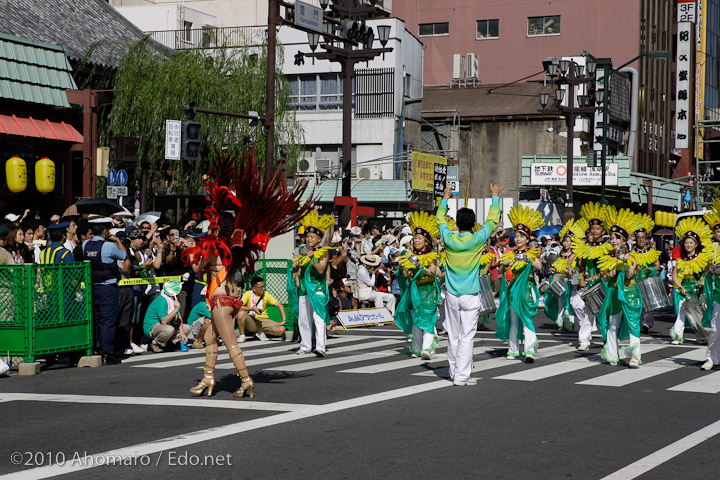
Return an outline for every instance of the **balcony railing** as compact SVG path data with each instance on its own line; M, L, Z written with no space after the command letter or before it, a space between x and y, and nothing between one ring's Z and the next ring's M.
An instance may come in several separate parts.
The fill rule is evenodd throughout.
M249 26L247 27L207 27L195 29L152 31L145 32L154 40L168 47L176 50L199 49L232 48L243 47L262 44L264 40L266 28L265 26Z

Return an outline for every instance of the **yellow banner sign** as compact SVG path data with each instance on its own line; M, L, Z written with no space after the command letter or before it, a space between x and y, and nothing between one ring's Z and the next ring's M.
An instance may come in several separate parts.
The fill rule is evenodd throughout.
M436 165L447 166L447 159L441 156L417 152L412 152L412 190L431 192L435 192L435 179Z
M162 277L138 278L127 279L123 279L119 281L118 285L121 286L142 285L149 284L158 284L165 283L171 280L181 280L181 276L166 276Z

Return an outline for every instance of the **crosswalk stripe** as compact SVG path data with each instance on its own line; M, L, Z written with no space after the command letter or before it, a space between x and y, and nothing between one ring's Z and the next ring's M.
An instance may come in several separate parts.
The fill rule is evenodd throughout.
M706 373L702 376L690 381L668 388L668 390L673 391L700 393L708 393L715 394L720 392L720 372Z
M286 352L297 349L297 344L287 343L262 342L262 345L255 344L251 345L239 344L245 356L250 357L269 353ZM204 357L204 351L200 351L201 355L194 355L190 358L187 358L188 352L174 352L172 356L175 360L148 363L140 365L133 365L134 368L168 368L199 363L202 362L202 357ZM346 337L332 340L330 345L334 346L339 344L357 341L358 337ZM223 355L226 350L224 346L219 348L219 355ZM256 347L253 350L247 351L250 346ZM261 346L265 348L256 348Z
M516 361L510 361L504 357L481 360L474 362L472 366L472 370L473 374L480 371L489 370L502 367L511 366L519 363ZM538 359L546 358L557 355L564 354L575 351L575 346L564 344L540 349L538 352ZM421 376L437 376L446 377L449 375L447 366L432 371L416 373L412 375ZM497 347L492 350L506 350L506 347Z
M341 365L366 361L373 358L373 356L394 357L401 355L405 351L407 351L405 346L388 350L382 350L378 352L372 352L372 356L366 353L346 356L335 356L331 358L320 359L312 362L305 362L288 365L284 365L266 368L263 370L272 370L290 372L314 370L314 369L325 368L332 366Z
M339 371L338 373L376 374L400 369L416 367L416 366L447 361L447 354L441 353L431 360L424 360L413 358L406 360L388 362ZM494 351L497 347L477 347L473 349L473 355L477 355Z
M368 349L385 346L392 344L402 344L403 339L388 339L371 342L362 343L345 347L338 349L333 348L329 349L330 355L347 352ZM248 363L251 368L272 363L287 362L285 361L295 360L299 361L312 358L318 360L313 354L309 354L302 356L301 357L294 353L261 358ZM235 368L232 362L217 363L216 369L233 369ZM203 368L201 366L197 368Z
M595 354L552 364L529 369L502 376L494 377L495 379L525 381L535 381L591 367L602 364L602 358L600 354ZM664 345L649 345L642 349L646 352L650 352L667 347Z
M639 369L625 369L576 383L582 385L589 385L613 387L621 387L636 382L648 379L674 370L686 366L695 364L700 361L704 360L706 355L704 349L694 349L696 350L687 351L669 358L644 364ZM650 351L650 346L643 346L643 352Z

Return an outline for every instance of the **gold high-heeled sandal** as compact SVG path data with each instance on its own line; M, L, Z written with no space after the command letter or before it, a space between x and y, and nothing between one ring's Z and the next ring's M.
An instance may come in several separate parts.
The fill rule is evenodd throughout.
M204 373L203 377L198 385L190 389L190 393L196 395L202 395L207 389L207 395L208 397L212 396L213 389L216 383L214 377L214 367L209 367L206 360L204 367ZM217 347L217 343L212 343L205 346L206 353L206 357L212 355L217 356L218 352ZM214 345L215 349L209 349Z
M247 391L250 398L254 398L254 390L255 386L254 382L248 373L248 369L246 368L238 371L238 376L241 376L242 383L240 389L233 393L233 397L238 398L243 398L246 391ZM240 372L245 371L247 375L241 375Z

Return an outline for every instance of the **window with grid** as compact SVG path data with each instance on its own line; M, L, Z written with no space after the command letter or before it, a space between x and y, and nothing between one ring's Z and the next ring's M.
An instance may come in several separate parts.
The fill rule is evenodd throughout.
M492 19L490 20L478 20L476 30L476 39L494 39L499 38L499 19Z
M556 16L528 17L528 21L527 36L560 35L560 21L561 17L558 15Z
M324 74L298 75L289 75L287 78L291 90L290 101L291 106L298 110L309 111L338 110L342 110L343 92L341 75L337 73L328 73Z
M419 24L419 37L428 36L436 36L449 35L449 22L442 22L440 23L435 23Z

